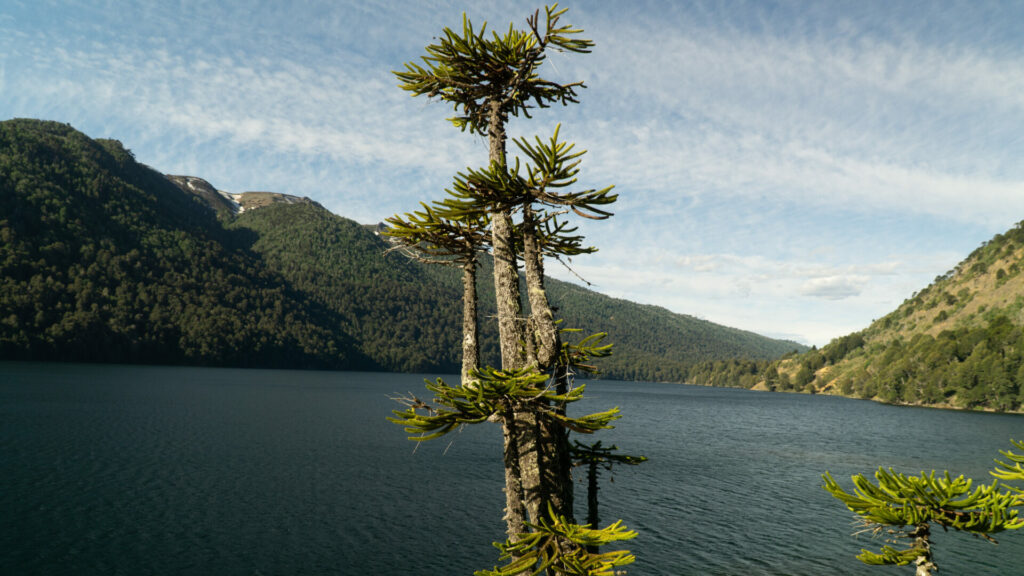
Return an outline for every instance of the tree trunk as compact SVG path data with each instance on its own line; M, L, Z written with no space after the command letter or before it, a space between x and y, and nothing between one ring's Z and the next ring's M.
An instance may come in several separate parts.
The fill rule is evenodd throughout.
M523 225L524 266L531 321L529 339L533 344L539 369L545 371L551 368L558 356L561 347L559 335L552 310L548 301L544 284L543 258L538 242L535 215L531 206L524 206Z
M516 412L516 421L517 431L520 435L519 450L524 505L530 522L538 523L541 518L547 515L545 503L549 500L542 472L542 442L544 441L540 428L537 415L531 411L525 410Z
M537 236L537 225L532 206L526 205L523 210L523 238L525 275L530 311L529 331L527 340L539 369L551 373L557 392L564 393L567 388L567 372L564 366L556 366L562 346L553 312L548 301L544 284L543 258ZM542 417L538 422L541 476L542 487L539 492L552 506L556 512L570 519L574 519L570 451L567 430L552 419ZM564 414L565 406L555 406L555 410Z
M544 493L551 503L556 512L575 522L574 511L574 487L572 479L572 469L571 450L568 430L550 418L545 418L540 429L544 450L541 464L544 472ZM566 392L568 372L564 365L556 365L553 371L553 377L556 383L556 391L562 393ZM556 412L565 413L565 405L553 407Z
M514 412L507 407L502 416L503 448L503 457L505 472L505 483L506 505L504 518L506 522L508 539L513 542L519 540L519 534L527 532L525 524L526 512L522 496L522 487L519 450L520 443L517 423Z
M518 535L527 531L525 524L526 519L535 521L538 504L535 500L528 504L529 496L539 494L539 468L536 455L536 424L529 412L513 411L510 407L503 416L503 427L507 533L511 541L518 541ZM520 288L513 234L513 227L510 209L503 209L491 212L492 250L494 265L494 281L500 343L502 369L507 371L521 369L524 365L522 347L524 339ZM490 101L489 105L488 131L490 164L506 165L505 128L506 117L497 101Z
M474 257L463 265L463 321L462 332L463 336L462 353L461 381L463 385L467 385L472 379L472 372L479 368L479 350L477 304L476 279L476 261Z
M598 476L599 474L597 461L590 461L588 467L588 481L587 504L587 522L591 529L598 529L599 523L598 504L599 506L598 493ZM587 550L592 553L596 553L599 551L597 546L588 546Z
M502 365L502 370L515 370L521 368L525 365L522 346L524 341L524 336L519 279L513 242L512 221L508 211L491 213L492 227L492 248L494 264L494 280Z
M923 549L927 552L914 561L916 568L915 576L931 576L938 572L938 567L933 561L930 542L930 527L928 523L924 523L916 526L909 536L914 538L914 542L913 547Z
M513 226L509 208L491 213L492 251L494 263L494 276L498 323L503 370L513 370L523 367L522 352L523 333L521 301L517 261L513 240ZM506 166L505 133L506 114L502 112L498 101L490 101L489 106L488 128L489 160L492 165L496 163L503 167Z

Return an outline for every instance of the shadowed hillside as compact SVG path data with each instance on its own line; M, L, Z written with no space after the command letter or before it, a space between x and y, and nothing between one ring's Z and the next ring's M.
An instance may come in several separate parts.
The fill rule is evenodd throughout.
M0 121L0 346L0 359L81 361L439 372L458 372L461 330L461 288L457 269L422 265L397 253L372 229L336 215L310 200L273 192L224 194L199 177L164 176L141 164L116 140L93 140L64 124L29 120ZM548 288L568 328L606 329L618 352L601 364L607 378L685 381L699 363L729 358L767 359L800 347L668 311L610 298L578 286L551 280ZM496 331L487 320L495 315L493 291L488 282L480 282L483 360L497 363Z

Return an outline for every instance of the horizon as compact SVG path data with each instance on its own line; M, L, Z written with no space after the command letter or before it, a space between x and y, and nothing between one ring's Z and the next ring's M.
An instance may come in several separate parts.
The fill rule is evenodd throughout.
M533 120L512 119L510 137L547 138L560 122L562 138L589 152L583 157L581 184L592 188L615 184L619 199L608 222L577 222L598 253L573 260L573 270L602 293L759 334L815 346L864 328L953 267L984 242L1024 220L1024 138L1024 51L1014 24L1024 20L1024 5L985 3L951 6L872 2L836 6L800 2L702 3L637 2L627 14L611 2L577 2L562 18L596 43L593 54L551 55L541 74L562 81L586 81L580 104L535 111ZM0 14L0 118L29 117L68 123L93 138L118 138L143 163L163 173L200 177L228 193L263 190L309 197L340 216L370 225L439 197L457 171L486 163L486 142L451 127L449 106L407 95L390 72L419 59L442 28L460 26L463 9L475 25L503 31L544 5L521 2L413 3L312 2L299 6L230 2L169 5L149 0L95 6L89 1L16 2ZM549 264L550 276L579 284L573 273Z

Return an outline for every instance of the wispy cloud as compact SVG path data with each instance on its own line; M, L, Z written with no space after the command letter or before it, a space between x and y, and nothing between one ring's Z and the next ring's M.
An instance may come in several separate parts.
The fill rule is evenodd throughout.
M540 111L532 121L512 121L513 136L546 135L561 121L563 136L590 151L583 161L583 186L616 184L621 197L613 220L580 226L601 252L574 265L602 291L761 332L796 335L819 344L882 315L993 234L1005 230L1024 215L1024 138L1024 54L1015 25L1021 9L998 2L958 6L773 3L637 2L628 11L612 3L583 3L567 16L599 43L591 56L553 54L548 74L588 83L580 106ZM483 139L459 133L444 121L451 109L399 91L390 71L417 57L443 26L458 26L464 8L478 25L487 19L495 29L522 20L537 7L524 0L477 2L468 7L450 1L373 3L312 1L295 4L120 2L47 0L14 3L0 15L0 116L37 116L69 122L93 136L120 138L144 161L164 171L199 175L228 190L269 189L311 196L338 213L370 223L440 195L456 170L481 164L486 155Z
M804 283L800 291L802 295L833 300L841 300L860 295L868 278L861 276L827 276L812 279Z
M592 84L602 104L617 109L585 135L602 171L643 187L686 194L727 194L745 198L769 194L805 204L841 205L851 209L916 211L980 223L996 208L1024 210L1024 195L1020 194L1024 172L1010 151L1022 148L1008 118L1024 119L1024 62L1019 53L990 53L968 45L928 46L909 38L875 39L861 33L842 37L779 36L684 26L674 35L659 34L656 45L646 42L651 30L624 22Z

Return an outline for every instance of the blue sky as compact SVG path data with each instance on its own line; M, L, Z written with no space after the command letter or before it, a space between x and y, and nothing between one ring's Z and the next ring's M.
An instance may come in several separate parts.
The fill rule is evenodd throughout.
M569 4L567 19L598 44L591 55L552 55L546 73L555 80L587 82L579 105L545 110L509 126L513 136L549 135L559 121L562 136L586 150L582 182L589 187L615 184L620 197L613 220L582 225L598 254L574 260L573 269L601 292L761 333L818 345L863 327L954 266L981 243L1024 218L1024 2L633 2L583 1ZM229 192L268 190L311 197L340 215L369 224L441 196L456 171L486 163L486 142L450 127L446 104L408 96L389 72L418 57L444 26L459 26L463 10L477 24L521 26L539 4L525 2L355 1L5 0L0 10L0 118L31 117L67 122L93 137L117 137L143 162L166 173L196 175ZM571 273L551 263L550 274L572 281Z

